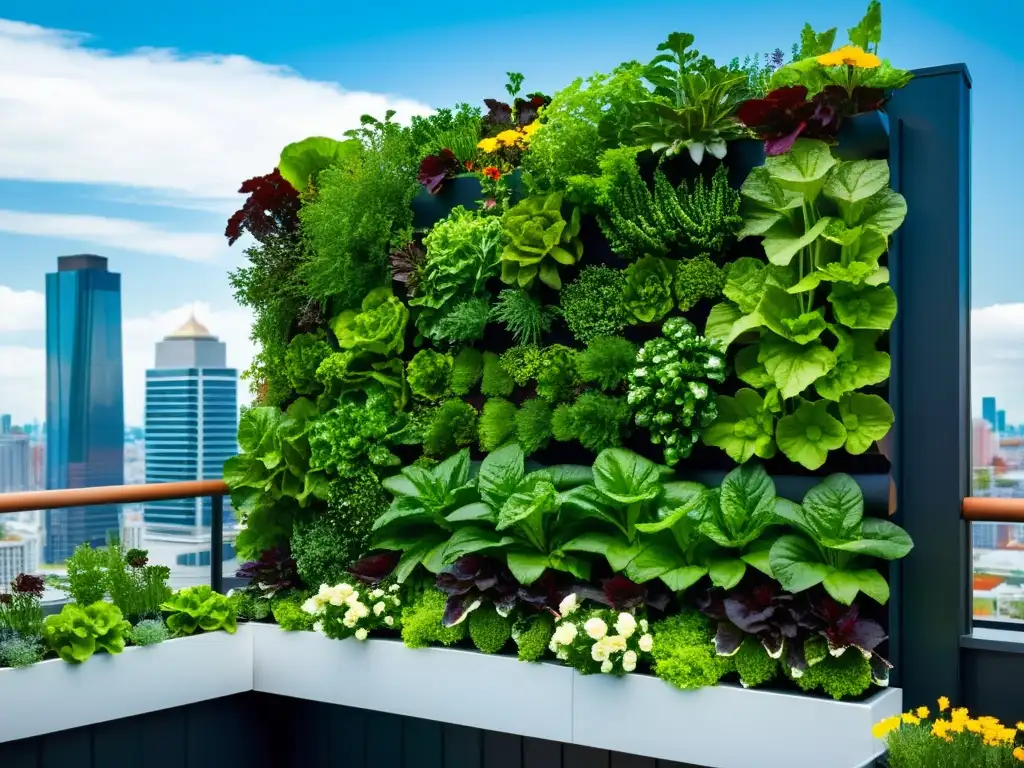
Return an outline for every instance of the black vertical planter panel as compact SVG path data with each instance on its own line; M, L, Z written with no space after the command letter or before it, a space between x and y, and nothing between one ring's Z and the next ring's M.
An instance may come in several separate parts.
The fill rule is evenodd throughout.
M526 737L523 741L522 768L562 768L562 744L558 742Z
M443 727L441 723L417 718L404 718L403 729L404 748L403 761L403 768L443 768Z
M372 711L366 711L366 765L375 768L400 768L402 764L403 740L402 734L403 726L408 719L395 715Z
M31 738L0 744L0 765L4 768L38 768L40 747L39 739Z
M491 731L483 731L483 768L522 768L522 737L517 735Z
M563 768L610 768L610 753L606 751L578 745L565 745L563 752Z
M959 640L969 623L967 535L960 508L970 488L969 318L970 242L970 78L963 64L916 71L914 81L894 95L888 109L891 121L893 187L907 198L908 212L904 225L896 232L889 261L900 306L892 338L893 371L891 397L896 419L894 466L898 521L912 534L916 548L894 571L894 596L891 619L892 655L908 704L929 703L939 696L959 694Z
M39 762L39 768L69 768L73 766L92 766L92 733L90 728L85 727L49 734L40 738L41 744Z
M973 713L995 717L1011 725L1024 718L1021 691L1024 687L1024 653L1014 650L1001 651L978 648L963 648L962 655L964 689L961 702Z
M444 768L482 768L483 745L482 747L483 732L477 729L457 725L445 724L443 728L444 762Z
M356 708L319 704L326 714L330 744L330 755L329 764L330 768L373 768L367 761L367 711Z
M657 759L621 753L611 753L610 758L610 768L657 768Z

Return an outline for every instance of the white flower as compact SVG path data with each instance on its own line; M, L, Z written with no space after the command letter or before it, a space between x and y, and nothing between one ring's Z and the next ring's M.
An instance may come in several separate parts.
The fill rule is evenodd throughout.
M392 616L388 616L384 618L384 622L388 627L393 626L395 620Z
M622 666L625 672L632 672L635 670L637 663L637 656L635 652L631 651L627 651L623 656L622 661Z
M393 602L395 606L400 606L401 604L401 600L397 597L393 597Z
M652 650L653 644L653 637L649 634L643 634L639 640L639 647L642 652L648 653Z
M613 668L613 665L611 661L606 659L602 663L600 669L601 672L606 674L612 672Z
M386 609L384 602L377 602L373 607L373 612L375 616L380 616Z
M577 635L578 631L576 625L570 622L565 622L558 625L554 633L553 638L554 642L559 645L570 645Z
M627 643L626 638L620 635L612 635L610 636L606 636L602 641L609 650L609 653L613 653L625 651L627 647Z
M353 591L345 598L344 602L351 607L353 607L358 604L360 604L359 596L359 592Z
M563 661L568 659L568 649L564 647L557 649L556 658Z
M576 593L571 593L560 602L559 609L559 613L563 616L569 616L577 610L578 606L578 599Z
M346 627L351 628L355 626L360 617L355 608L349 608L345 613L343 619L343 623Z
M230 589L226 594L225 596L229 598L233 596L236 592L236 590L234 589Z
M397 584L393 584L389 587L389 591L393 593L398 592L400 588L401 587Z
M315 596L309 598L303 603L302 608L303 611L309 614L314 615L320 611L320 604Z
M368 631L365 628L361 628L356 630L354 635L357 640L363 641L367 639L368 635Z
M649 626L647 619L641 619L639 622L640 630L644 633L648 632Z
M380 589L376 589L370 592L370 597L373 599L379 599L385 595L384 591Z
M319 633L323 634L323 623L319 621L313 625L313 631Z
M559 644L556 637L553 635L549 643L548 649L553 653L560 652L559 648Z
M592 617L585 622L584 628L589 637L595 640L599 640L607 634L608 627L604 621L598 617Z
M591 656L594 661L609 663L609 650L606 644L601 639L593 644L591 651Z
M629 638L635 632L637 625L635 618L629 613L623 612L618 615L615 625L615 628L618 633L625 638Z

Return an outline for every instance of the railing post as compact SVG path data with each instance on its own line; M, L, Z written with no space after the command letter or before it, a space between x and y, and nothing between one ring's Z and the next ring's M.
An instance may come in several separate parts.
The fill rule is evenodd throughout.
M210 546L211 588L217 592L223 592L223 495L212 495L211 500L211 539Z
M971 468L970 459L970 77L964 64L918 70L912 83L895 94L888 109L891 121L892 186L906 197L908 208L905 224L896 232L888 263L900 304L892 338L892 403L896 416L893 463L897 520L914 537L915 549L893 572L894 605L891 617L892 653L908 705L931 704L939 695L961 698L959 640L970 628L968 527L961 517L962 500L970 493Z

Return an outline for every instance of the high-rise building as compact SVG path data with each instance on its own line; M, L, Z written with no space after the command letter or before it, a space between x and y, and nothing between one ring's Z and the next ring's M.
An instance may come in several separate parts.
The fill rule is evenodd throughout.
M57 489L123 484L123 445L124 423L120 275L109 271L106 258L93 255L59 256L57 271L46 275L46 337L47 359L46 386L46 488ZM81 542L101 546L119 528L119 511L116 505L46 510L44 559L49 563L64 562Z
M0 433L0 493L26 491L31 490L31 449L29 436L24 434L8 433Z
M12 416L9 414L0 414L0 435L10 434L12 427Z
M995 397L982 397L982 418L988 422L994 431L997 427L997 414L996 401Z
M237 453L237 370L226 367L226 346L192 315L184 325L156 344L155 367L146 372L145 439L145 482L150 483L222 478L224 460ZM200 533L211 524L211 502L209 498L152 502L146 504L144 513L147 530ZM225 519L232 514L225 499Z
M996 412L996 425L995 430L997 434L1004 434L1006 431L1006 413L1003 409Z

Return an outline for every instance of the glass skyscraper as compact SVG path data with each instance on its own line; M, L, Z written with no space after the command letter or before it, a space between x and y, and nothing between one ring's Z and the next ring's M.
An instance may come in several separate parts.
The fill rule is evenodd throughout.
M988 422L993 430L997 430L997 410L995 397L982 397L982 418Z
M221 478L224 461L237 453L237 370L226 367L226 346L192 316L184 325L156 344L155 367L146 372L145 447L146 483L152 483ZM144 518L148 531L200 535L211 522L211 499L200 498L152 502L145 505ZM225 499L225 520L232 517L229 501Z
M106 258L93 255L59 256L57 272L46 275L46 343L47 359L46 382L46 488L59 489L123 484L124 459L123 454L124 428L121 299L120 275L109 271ZM104 545L109 534L118 532L120 511L116 505L47 510L45 514L46 540L43 559L48 563L63 563L79 544Z

